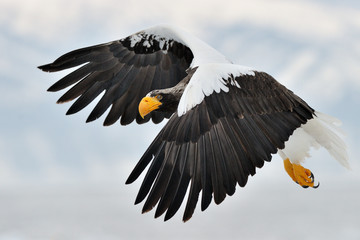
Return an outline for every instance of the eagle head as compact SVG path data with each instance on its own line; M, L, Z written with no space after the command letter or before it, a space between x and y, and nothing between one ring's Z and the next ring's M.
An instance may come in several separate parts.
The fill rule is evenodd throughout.
M174 113L176 110L181 97L183 91L180 91L176 88L167 88L169 89L155 90L154 90L150 92L140 101L138 109L141 116L143 118L148 114L153 111L156 111L170 113Z

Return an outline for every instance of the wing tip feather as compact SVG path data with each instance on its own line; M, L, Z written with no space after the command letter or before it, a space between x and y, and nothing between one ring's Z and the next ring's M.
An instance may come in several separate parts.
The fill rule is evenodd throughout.
M52 66L52 64L46 64L44 65L38 66L37 68L45 72L51 72Z

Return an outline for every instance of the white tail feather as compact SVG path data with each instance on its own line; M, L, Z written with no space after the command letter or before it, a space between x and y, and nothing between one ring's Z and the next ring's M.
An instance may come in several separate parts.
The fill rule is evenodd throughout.
M319 112L315 112L316 116L298 129L296 129L285 144L285 148L279 151L280 156L284 159L289 158L292 163L301 163L305 158L310 156L309 152L311 147L319 148L322 145L340 164L349 169L350 167L348 163L348 155L346 149L346 145L340 136L345 136L342 130L339 126L341 125L341 121L331 116Z

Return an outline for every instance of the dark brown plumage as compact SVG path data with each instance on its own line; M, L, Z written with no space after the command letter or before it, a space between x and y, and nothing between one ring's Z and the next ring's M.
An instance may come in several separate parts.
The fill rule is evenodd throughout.
M120 40L73 51L62 56L50 64L39 66L43 71L54 72L78 66L80 67L61 79L49 88L49 91L57 91L70 87L68 91L59 99L59 103L76 100L66 114L72 114L81 110L103 92L104 94L88 117L87 122L97 119L110 107L110 110L104 121L104 125L110 125L119 120L122 125L130 124L135 118L137 123L147 122L151 118L154 123L159 123L165 118L171 117L143 155L126 181L127 184L134 182L148 166L147 171L135 201L136 205L144 200L143 212L149 211L157 205L155 218L165 213L165 220L169 219L177 212L189 189L183 220L188 221L193 214L201 192L201 210L205 210L210 204L213 198L216 204L221 203L227 195L233 195L237 184L242 187L246 185L249 175L254 175L257 168L261 168L265 161L270 161L273 154L282 149L294 131L316 116L314 110L303 100L279 83L267 73L253 70L232 64L216 51L201 41L181 31L165 26L161 26L142 31ZM138 112L139 101L147 94L151 98L158 98L157 107L143 119ZM203 79L199 79L198 69L208 69L210 73ZM181 107L183 112L178 112L180 100L184 100ZM225 73L221 66L230 71Z

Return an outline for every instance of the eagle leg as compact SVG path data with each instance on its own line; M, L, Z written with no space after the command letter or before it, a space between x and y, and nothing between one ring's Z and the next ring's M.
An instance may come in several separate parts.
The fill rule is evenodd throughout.
M298 164L292 164L288 158L284 160L284 167L289 176L293 179L293 181L297 183L301 186L305 188L312 187L312 188L316 188L319 186L319 182L317 185L314 185L314 177L313 173L309 170Z

